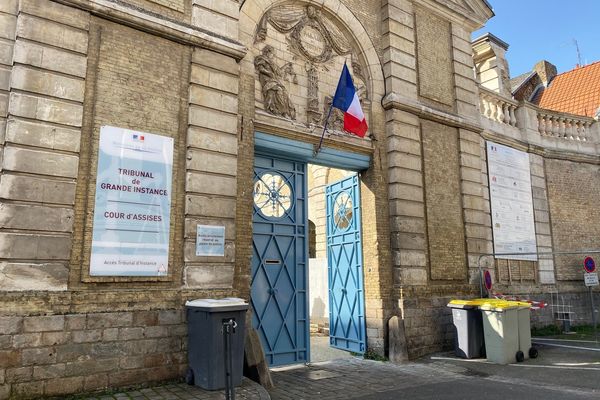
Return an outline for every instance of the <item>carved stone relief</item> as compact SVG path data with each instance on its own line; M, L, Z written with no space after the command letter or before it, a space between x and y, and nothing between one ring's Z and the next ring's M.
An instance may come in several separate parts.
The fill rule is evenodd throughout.
M346 35L318 7L311 5L306 6L295 4L290 2L270 9L259 22L255 37L255 46L265 43L262 51L255 59L255 65L261 87L265 111L274 115L295 119L297 106L299 111L299 118L305 119L307 126L324 124L330 106L340 70L345 58L351 69L360 100L368 97L366 79L363 69ZM328 124L329 129L343 130L343 114L335 109ZM287 86L290 92L286 90L286 77L290 75L295 77L293 70L294 66L302 77L301 81L303 86L299 88ZM274 45L278 56L289 62L278 68L274 56ZM306 97L306 108L296 100Z
M294 106L291 102L286 88L284 82L289 74L294 78L294 83L297 83L296 75L293 70L293 64L289 62L280 67L277 66L274 59L274 50L272 46L267 45L263 49L260 55L256 57L254 62L261 86L265 110L272 114L296 120L296 110Z
M307 94L307 122L309 125L314 124L318 124L321 120L322 115L319 108L319 77L317 68L312 64L308 64L306 69L307 73L308 81Z
M350 53L352 49L348 41L336 25L328 19L323 17L320 11L313 5L304 6L292 4L288 4L273 8L264 15L259 24L255 39L255 43L263 42L266 38L269 25L281 33L287 34L291 50L295 53L304 57L308 60L315 63L321 63L329 61L334 56L334 52L338 55L345 55Z
M336 108L331 108L333 100L333 96L325 96L324 101L323 115L321 123L324 126L327 120L328 114L329 116L329 118L327 126L329 129L337 131L344 131L344 115L342 111ZM330 108L331 110L331 114L329 114Z

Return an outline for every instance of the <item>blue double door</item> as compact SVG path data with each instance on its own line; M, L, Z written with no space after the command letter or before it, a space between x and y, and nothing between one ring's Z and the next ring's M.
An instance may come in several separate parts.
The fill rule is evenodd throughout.
M253 325L260 337L267 361L271 366L310 362L308 266L307 162L256 154L254 167L253 248L251 279L251 302L253 310ZM326 192L327 214L327 236L331 346L361 353L365 351L365 335L364 298L362 267L362 250L360 234L360 204L357 174L327 187Z
M361 237L360 183L357 173L326 187L326 218L329 301L329 315L330 343L332 347L363 354L366 349L366 322L365 317L362 244Z

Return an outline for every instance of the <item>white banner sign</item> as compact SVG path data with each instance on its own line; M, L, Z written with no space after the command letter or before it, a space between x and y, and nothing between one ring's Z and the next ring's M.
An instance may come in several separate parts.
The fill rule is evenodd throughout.
M173 138L108 126L103 126L100 131L92 245L90 264L90 276L158 276L167 275L168 267L173 152Z
M533 253L537 252L531 183L529 157L528 153L516 150L512 148L487 141L488 168L494 241L494 253L499 254L515 254L515 255L497 256L495 258L526 260L537 260L537 255L516 255L517 253Z

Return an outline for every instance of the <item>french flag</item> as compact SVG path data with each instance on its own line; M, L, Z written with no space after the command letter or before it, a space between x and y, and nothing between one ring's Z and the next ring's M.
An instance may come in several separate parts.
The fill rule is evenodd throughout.
M333 107L337 108L344 112L344 130L360 137L364 137L368 129L365 117L349 71L346 64L344 64L333 101Z

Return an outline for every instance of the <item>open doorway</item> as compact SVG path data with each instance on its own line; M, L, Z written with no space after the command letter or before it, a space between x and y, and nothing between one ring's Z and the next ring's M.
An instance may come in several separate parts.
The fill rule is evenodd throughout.
M260 338L267 363L272 367L347 356L349 352L362 353L366 350L366 323L364 298L360 194L360 177L353 172L312 165L296 155L273 155L272 151L261 152L262 146L256 145L254 168L252 240L253 247L251 289L252 323ZM367 166L369 158L344 153L343 158L336 154L327 164L347 166L359 171ZM313 263L309 262L310 220L314 223ZM310 333L311 314L314 318L314 344L316 349L323 349L322 353L310 351L312 341ZM329 351L330 347L345 350L344 353ZM270 145L284 139L274 139L268 136ZM310 273L309 263L316 269ZM314 200L315 204L310 208L308 203ZM316 283L311 289L309 281ZM257 144L262 136L257 134ZM311 301L311 292L316 295Z
M364 295L360 225L360 205L359 178L356 172L311 164L307 167L308 186L309 250L309 292L310 342L310 362L321 362L335 359L351 357L356 353L363 353L365 340Z

